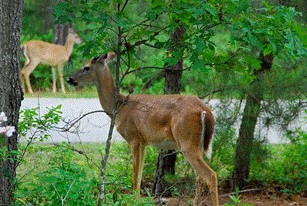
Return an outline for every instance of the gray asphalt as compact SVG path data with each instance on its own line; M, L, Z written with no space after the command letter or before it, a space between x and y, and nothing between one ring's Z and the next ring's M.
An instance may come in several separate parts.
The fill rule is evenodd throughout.
M72 128L75 133L67 132L60 132L55 129L49 131L51 137L45 142L50 143L58 143L63 141L68 142L74 143L79 142L105 142L107 138L109 129L110 122L110 118L106 114L102 113L95 113L85 117L81 121L76 124L77 127ZM85 113L97 110L102 110L98 99L94 98L26 98L22 102L21 109L39 107L40 109L40 115L46 114L47 108L54 107L58 105L62 105L62 116L66 122L73 120L85 114ZM259 136L263 136L267 137L270 143L280 143L285 141L279 137L283 136L278 132L276 128L272 128L268 129L260 127L261 123L258 123L255 134ZM114 129L112 141L123 141L123 139L118 132ZM218 102L217 100L211 100L209 103L215 114L218 112L215 109ZM303 116L298 122L293 125L296 126L303 126L306 130L306 126L303 122ZM67 123L61 122L57 127L63 127ZM32 134L29 132L29 136ZM230 108L224 108L227 109L232 109Z
M102 113L95 113L87 116L78 122L71 130L73 132L59 132L57 128L49 131L51 137L45 142L52 143L58 143L63 141L68 142L74 143L79 142L105 142L107 138L109 129L110 122L110 118L106 114ZM70 122L75 119L89 112L98 110L102 110L98 99L90 98L77 98L73 99L65 98L25 98L22 102L21 109L40 107L40 115L44 114L49 110L46 108L51 108L58 105L62 105L62 116L65 121L60 123L57 127L62 128L67 124L64 122ZM113 133L112 141L123 141L122 137L118 133L116 130ZM27 135L31 136L31 132Z

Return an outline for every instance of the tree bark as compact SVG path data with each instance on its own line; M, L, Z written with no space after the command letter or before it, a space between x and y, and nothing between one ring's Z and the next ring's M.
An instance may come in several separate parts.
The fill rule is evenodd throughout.
M58 24L55 26L54 33L55 37L54 42L56 44L64 45L65 44L68 33L69 32L70 24L66 23L68 24Z
M164 196L169 196L171 191L167 190L167 186L164 178L165 174L170 174L175 175L176 151L174 150L160 150L159 155L157 162L157 166L154 184L153 188L153 192L155 197ZM183 65L183 61L182 56L175 65L165 67L165 79L164 94L179 94L181 89L181 81ZM170 37L172 44L168 51L172 51L179 48L183 46L183 39L185 32L185 26L178 26Z
M259 56L259 60L262 62L259 70L254 71L256 78L250 85L251 89L250 93L247 95L246 102L243 113L242 121L240 126L238 139L235 154L235 162L233 174L232 179L232 189L235 190L236 188L243 189L249 176L250 168L250 158L253 147L254 133L257 122L257 120L261 110L261 102L263 99L263 90L261 86L261 82L265 73L271 69L273 60L273 55L271 54L264 56L262 51Z
M48 31L51 27L52 23L52 10L50 0L45 0L44 9L45 14L44 23L44 33L48 33Z
M73 28L72 27L71 23L68 23L64 24L56 24L54 30L55 37L54 42L56 44L64 45L66 41L67 36L69 31L69 28ZM57 0L58 5L59 3L64 2L64 0Z
M19 107L20 108L22 97L22 91L19 76L19 72L20 66L19 62L20 56L20 41L21 25L23 6L23 0L1 0L0 5L0 112L5 112L9 120L0 126L14 126L18 132ZM11 137L0 136L0 151L6 151L6 155L0 156L0 206L8 206L13 204L14 200L15 181L16 175L17 159L17 131Z

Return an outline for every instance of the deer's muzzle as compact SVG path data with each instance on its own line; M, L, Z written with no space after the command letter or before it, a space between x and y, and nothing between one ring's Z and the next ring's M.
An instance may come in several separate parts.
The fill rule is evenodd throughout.
M77 86L77 83L74 79L70 78L67 80L68 85L69 84L75 86Z

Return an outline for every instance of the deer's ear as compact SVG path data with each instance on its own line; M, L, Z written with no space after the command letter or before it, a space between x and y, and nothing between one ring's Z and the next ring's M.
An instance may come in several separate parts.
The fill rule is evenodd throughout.
M116 55L116 53L112 51L113 52L108 52L106 59L109 61L112 61L113 59Z
M94 57L92 61L93 63L98 62L104 63L104 62L108 63L108 62L112 61L112 60L116 55L116 53L114 52L107 52L109 53L100 56Z
M73 28L69 28L68 31L68 33L72 34L76 33L75 32Z
M107 54L103 54L105 55L98 56L93 58L92 61L94 63L99 62L103 63L106 58L107 58Z

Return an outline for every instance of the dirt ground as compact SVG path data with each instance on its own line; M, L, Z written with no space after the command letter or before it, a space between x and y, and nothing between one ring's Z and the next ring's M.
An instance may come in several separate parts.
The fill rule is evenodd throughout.
M267 191L261 191L263 192L242 193L240 199L240 203L244 205L245 206L251 206L249 205L258 206L307 206L307 197L302 197L298 195L292 198L282 195L277 195ZM161 205L172 206L182 206L191 205L186 201L182 199L175 198L171 198L169 199L165 199L165 200L164 204L159 204ZM221 195L220 200L220 205L224 205L228 203L233 203L231 199L230 199L228 195ZM205 203L199 205L201 205L202 206L210 206L211 202L209 197L206 197L203 202Z

